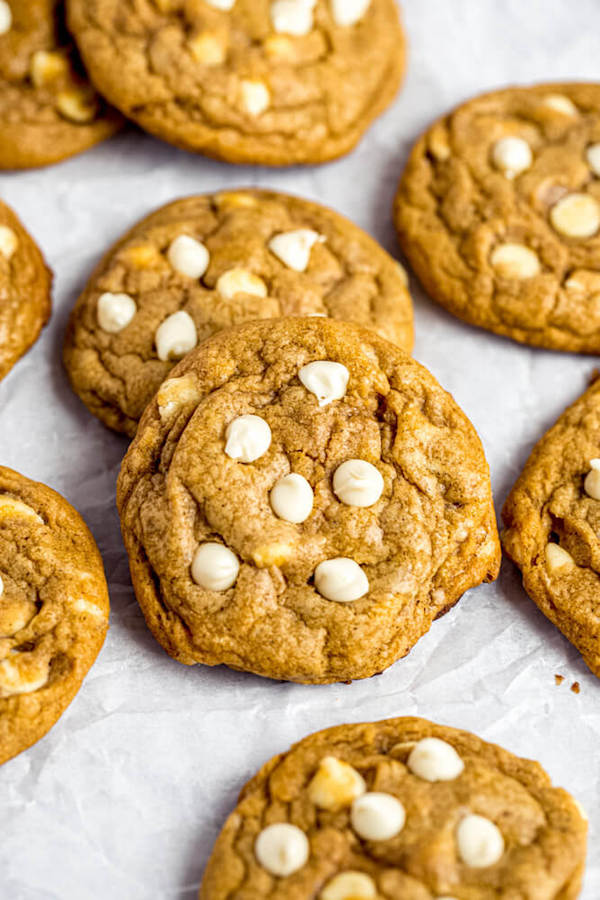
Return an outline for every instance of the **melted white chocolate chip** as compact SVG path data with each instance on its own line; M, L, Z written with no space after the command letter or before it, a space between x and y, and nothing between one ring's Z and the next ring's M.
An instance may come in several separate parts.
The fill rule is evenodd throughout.
M363 507L369 507L375 504L380 498L384 488L384 480L377 468L367 461L359 459L351 459L340 465L336 470L333 477L333 488L335 493L342 502L350 506Z
M565 116L574 117L578 115L578 110L574 103L567 96L560 94L550 94L545 96L543 102L545 106Z
M260 116L270 105L270 93L267 87L262 81L254 80L244 80L240 83L239 92L240 104L244 112L251 116L256 117Z
M308 787L308 795L310 802L321 809L331 810L337 810L351 805L354 800L366 792L366 784L360 773L349 764L334 757L329 756L322 759L316 772Z
M155 337L155 342L158 358L162 361L177 360L182 358L196 346L198 342L196 327L194 321L186 311L180 310L167 317L156 330Z
M266 297L268 292L265 282L259 277L246 269L240 268L234 268L221 275L217 282L216 287L217 292L225 299L230 300L239 295L247 294L253 296Z
M556 543L547 543L545 550L545 560L547 569L551 575L555 575L573 566L575 562L572 556L565 550Z
M349 371L345 366L339 363L324 360L310 363L304 366L299 373L299 378L304 387L316 396L320 407L325 406L332 402L345 396L349 379Z
M387 841L397 836L403 829L406 819L405 809L400 801L395 797L387 793L379 792L367 792L355 800L352 806L351 821L354 830L362 839L370 841Z
M324 242L325 238L313 230L305 228L292 231L281 233L273 237L269 242L268 246L271 252L289 268L298 272L305 272L308 267L312 248L316 243Z
M208 5L220 10L227 11L231 10L235 4L236 0L204 0Z
M49 675L49 663L46 659L36 660L31 653L19 653L15 652L0 662L0 697L32 693L40 689L47 683Z
M245 463L251 463L260 458L270 447L272 436L270 427L266 421L257 415L247 414L234 419L229 425L226 431L227 442L225 448L226 455L235 460Z
M411 752L407 762L408 769L418 777L429 782L448 781L456 779L464 770L464 763L456 751L448 742L435 738L425 738L418 742Z
M7 34L12 25L12 13L9 4L4 0L0 0L0 35Z
M0 254L7 259L10 259L16 251L18 247L18 238L15 232L9 227L4 225L0 225Z
M581 239L593 237L600 227L600 208L595 198L587 194L579 193L573 193L564 197L553 206L550 213L550 220L555 230L566 237Z
M499 140L494 144L492 152L492 159L496 167L509 179L514 178L531 167L533 160L533 156L530 145L524 139L513 136L508 136Z
M463 861L469 866L475 868L484 868L498 863L504 854L504 840L501 832L493 822L482 816L472 814L465 817L460 823L457 830L457 840L459 853Z
M372 0L331 0L332 11L335 23L340 26L344 27L356 24L366 13Z
M313 25L313 10L317 0L274 0L271 5L271 19L275 32L298 36L304 36L311 32Z
M1 597L4 592L4 583L2 578L0 575L0 595Z
M192 577L195 583L206 590L217 591L225 591L234 585L238 577L240 566L238 558L231 550L222 544L214 542L207 542L199 546L194 555L191 567Z
M493 251L490 258L491 265L500 277L508 279L525 279L533 277L539 274L541 268L538 256L534 251L524 245L513 243L505 243L497 246Z
M334 602L347 603L356 601L366 595L369 590L369 584L367 576L358 564L352 559L340 557L323 561L316 567L314 575L315 585L319 593L325 598Z
M0 518L6 517L7 518L19 517L33 520L38 524L44 524L44 520L38 514L34 509L22 501L7 495L0 495Z
M260 832L255 843L255 855L260 865L271 874L280 877L286 877L300 870L308 861L310 849L307 837L301 829L289 823L277 823L268 826Z
M188 235L180 235L170 244L167 255L169 261L174 270L183 275L195 279L200 279L205 273L209 265L210 259L208 249L201 243Z
M590 460L590 471L587 475L584 482L584 490L593 500L600 500L600 459L596 458Z
M327 883L319 895L319 900L374 900L377 896L377 890L374 880L368 875L358 871L348 871L337 875Z
M291 473L279 479L270 492L270 501L272 509L279 518L294 524L302 523L309 517L313 507L314 495L311 485L304 477L296 473Z
M137 306L132 297L124 293L114 293L106 292L100 296L97 302L97 319L101 329L110 334L115 334L121 331L130 324L137 312Z

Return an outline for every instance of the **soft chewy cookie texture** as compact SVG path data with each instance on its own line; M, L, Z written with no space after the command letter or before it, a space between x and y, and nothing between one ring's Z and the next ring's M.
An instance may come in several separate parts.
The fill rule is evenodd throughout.
M596 379L589 388L560 418L535 447L520 477L508 497L503 512L506 528L503 534L503 547L521 570L526 591L541 610L579 650L590 669L600 678L600 623L598 619L598 605L600 601L600 447L600 380Z
M46 265L39 249L11 209L0 201L0 380L4 377L16 362L34 344L50 315L52 274Z
M415 718L399 718L371 724L342 725L311 735L266 764L244 789L235 810L226 821L207 866L199 900L260 900L267 897L291 900L490 900L501 897L570 900L578 896L585 864L587 827L580 807L566 791L554 787L539 764L516 756L469 733Z
M108 426L133 436L142 412L177 360L213 333L244 321L288 315L329 316L368 325L409 352L413 344L413 313L405 272L376 242L355 225L329 209L299 198L261 190L239 190L180 199L153 213L129 231L101 261L73 310L65 342L64 359L74 389L91 411Z
M0 764L37 742L53 726L74 697L103 643L108 625L109 598L101 559L92 536L78 513L60 496L44 485L33 482L9 469L0 466Z
M322 162L349 152L375 118L389 105L398 88L405 66L404 37L395 0L138 0L69 0L69 21L94 84L107 99L148 131L179 146L234 162L251 162L275 165Z
M507 89L472 99L430 128L415 145L396 198L395 217L402 247L430 296L450 311L467 322L532 345L583 353L600 352L600 84L549 84Z
M54 163L87 149L114 133L120 125L122 119L113 111L109 111L89 84L74 50L72 40L65 30L63 3L58 0L0 0L0 169L21 169Z
M423 367L369 330L329 319L299 318L255 322L215 335L187 356L166 381L146 411L122 466L118 488L118 504L135 592L150 628L167 652L182 663L225 664L272 678L311 683L324 683L372 676L406 654L437 618L452 607L467 589L497 575L499 550L487 463L478 437L464 414Z

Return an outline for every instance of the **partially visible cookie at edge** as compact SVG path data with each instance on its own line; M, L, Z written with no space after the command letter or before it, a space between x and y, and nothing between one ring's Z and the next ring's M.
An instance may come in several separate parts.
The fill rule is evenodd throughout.
M524 587L531 599L577 648L594 674L600 677L600 621L598 617L600 598L600 421L600 379L596 379L583 395L561 415L557 422L537 443L505 504L502 516L506 527L502 535L503 548L522 572Z
M403 250L430 296L455 315L472 324L531 345L582 353L600 352L600 84L553 84L504 89L471 99L434 124L416 143L401 181L395 205L395 218Z
M422 365L368 329L323 317L263 320L218 333L189 354L171 374L145 412L120 470L117 501L136 595L151 631L169 654L182 663L222 664L272 678L309 683L329 683L373 676L407 654L437 618L449 610L469 588L497 577L500 555L488 467L478 435L462 411Z
M120 115L108 108L91 86L84 72L70 36L66 31L63 4L60 0L0 0L0 169L22 169L55 163L87 149L115 133L122 124Z
M554 787L539 763L521 758L470 733L415 718L398 718L374 723L342 725L308 736L281 755L269 760L243 790L237 805L225 823L207 865L199 895L200 900L257 900L274 896L299 900L444 900L458 898L533 897L575 900L581 888L586 856L587 821L580 805L563 789Z
M132 436L144 409L179 358L215 332L249 320L287 315L328 316L367 325L410 352L413 345L413 314L405 270L364 231L334 211L304 199L264 190L242 189L178 199L148 216L135 226L104 256L73 310L65 339L64 360L73 388L90 410L107 425Z
M0 381L36 341L51 312L51 296L52 274L36 244L12 210L0 201Z
M93 538L81 517L65 499L46 486L32 481L5 467L0 467L0 764L10 759L43 737L56 722L73 699L102 646L108 626L109 600L102 562Z
M396 0L177 0L69 0L68 17L90 76L102 94L128 117L153 134L180 147L233 162L284 165L322 162L349 152L378 115L393 101L405 69L405 41Z

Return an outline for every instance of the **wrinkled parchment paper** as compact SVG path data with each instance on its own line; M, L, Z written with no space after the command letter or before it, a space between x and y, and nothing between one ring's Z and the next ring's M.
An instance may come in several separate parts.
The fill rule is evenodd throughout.
M13 900L193 900L213 842L242 785L266 759L312 731L335 724L413 713L468 729L519 754L539 759L558 784L569 788L590 813L591 833L585 900L600 898L600 686L572 647L525 596L513 566L505 561L499 582L472 591L401 661L379 677L347 686L310 687L276 683L221 668L186 668L170 660L149 634L132 593L114 505L115 480L126 442L97 423L70 391L59 359L67 315L91 268L109 244L152 209L181 195L249 184L294 192L324 202L352 218L397 254L389 205L411 143L431 120L471 94L508 83L561 78L599 79L600 3L587 0L403 0L411 48L408 80L397 102L350 158L321 167L282 171L230 166L186 154L132 130L81 157L44 171L0 175L0 195L17 210L40 243L56 273L54 315L40 342L0 385L0 461L59 490L80 510L94 533L104 558L112 600L111 630L104 649L73 704L45 740L0 769L0 897ZM431 303L414 284L417 332L416 355L454 395L479 430L490 461L498 510L535 442L585 386L597 360L525 348L460 323ZM578 696L569 689L576 680L582 688ZM557 687L555 672L566 677Z

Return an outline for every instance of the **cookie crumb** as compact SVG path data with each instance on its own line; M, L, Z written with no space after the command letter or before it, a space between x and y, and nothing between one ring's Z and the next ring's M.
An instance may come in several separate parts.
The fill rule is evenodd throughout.
M577 681L572 684L570 689L573 693L578 694L580 693L580 685Z
M555 674L555 681L556 685L561 685L565 679L563 678L565 677L559 674Z

